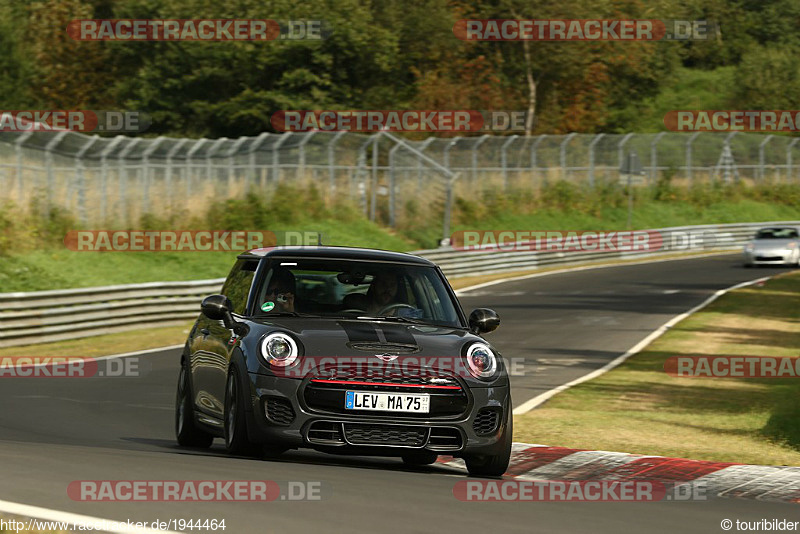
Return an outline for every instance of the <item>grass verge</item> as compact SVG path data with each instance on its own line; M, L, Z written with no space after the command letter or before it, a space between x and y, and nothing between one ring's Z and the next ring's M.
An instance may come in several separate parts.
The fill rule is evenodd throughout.
M770 379L674 378L664 372L664 361L671 356L733 356L800 357L800 273L792 273L769 280L762 286L748 287L728 293L706 308L683 321L640 353L609 373L560 394L538 409L515 418L515 440L584 449L623 451L632 453L758 464L800 466L800 378Z

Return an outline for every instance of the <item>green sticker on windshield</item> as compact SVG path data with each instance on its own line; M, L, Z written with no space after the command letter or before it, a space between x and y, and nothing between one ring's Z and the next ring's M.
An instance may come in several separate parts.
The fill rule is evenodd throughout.
M263 304L262 303L261 309L262 311L267 312L271 311L274 307L276 305L272 302L270 301Z

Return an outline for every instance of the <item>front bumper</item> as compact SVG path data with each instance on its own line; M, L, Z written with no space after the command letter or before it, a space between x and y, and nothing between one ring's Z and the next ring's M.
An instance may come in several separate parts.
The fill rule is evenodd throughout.
M744 251L744 262L749 265L790 265L795 262L796 255L795 249L775 249L763 250Z
M250 441L260 444L279 444L291 448L307 448L342 454L397 456L416 451L427 451L456 456L477 454L490 455L502 453L507 422L511 408L510 389L507 385L496 387L463 387L463 393L467 399L460 414L380 414L348 411L339 413L309 406L305 394L307 380L249 373L251 397L248 431ZM357 385L346 389L363 389ZM492 424L492 417L496 418L496 424Z

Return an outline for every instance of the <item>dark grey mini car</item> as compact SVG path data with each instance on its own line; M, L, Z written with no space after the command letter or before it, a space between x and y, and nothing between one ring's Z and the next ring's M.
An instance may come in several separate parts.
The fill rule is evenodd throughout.
M500 320L492 310L475 309L467 319L441 270L430 261L413 255L375 250L319 246L255 250L239 256L219 295L207 297L182 355L176 405L176 432L179 445L208 448L214 437L223 437L228 451L238 454L279 454L291 448L310 448L329 453L396 456L415 466L433 463L440 454L463 458L471 475L500 476L508 467L512 438L512 409L509 380L502 357L481 335L496 329Z

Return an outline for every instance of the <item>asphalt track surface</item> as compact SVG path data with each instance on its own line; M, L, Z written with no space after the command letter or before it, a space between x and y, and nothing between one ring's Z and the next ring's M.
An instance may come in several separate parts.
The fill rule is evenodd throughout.
M343 532L512 532L585 533L719 532L722 519L755 521L763 519L800 520L800 509L796 505L714 498L709 501L632 503L460 502L453 497L453 485L465 475L447 466L407 468L397 459L330 456L310 451L291 451L277 460L258 460L226 456L218 439L211 450L181 449L173 442L173 410L179 351L173 350L139 356L143 375L137 378L3 378L0 384L0 499L113 520L226 519L226 533ZM505 283L468 292L461 299L466 310L479 306L496 308L503 322L491 339L507 357L525 358L525 375L511 377L516 404L599 367L631 347L670 318L697 305L719 289L785 269L743 270L736 255L729 255L571 272ZM66 491L70 482L80 480L221 480L320 481L322 500L298 502L83 502L71 500Z

